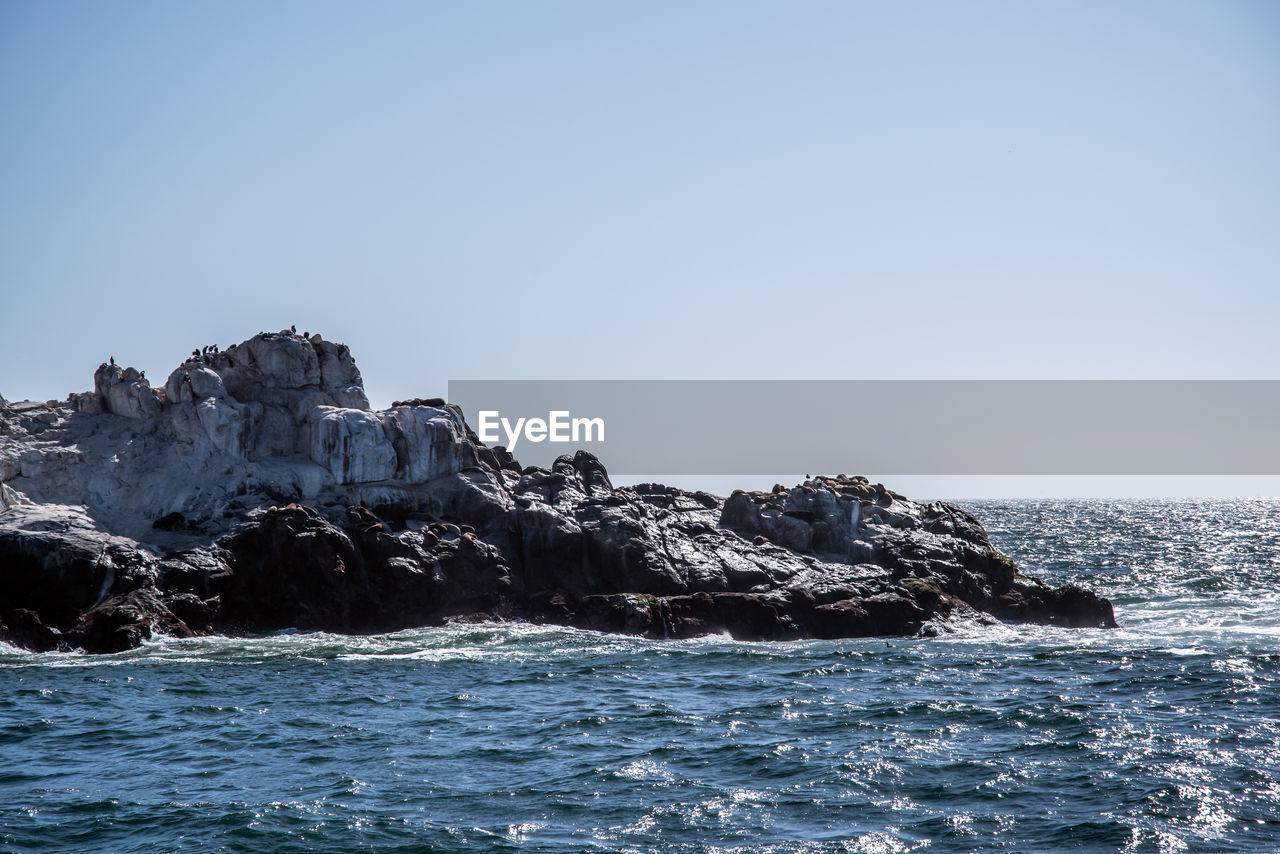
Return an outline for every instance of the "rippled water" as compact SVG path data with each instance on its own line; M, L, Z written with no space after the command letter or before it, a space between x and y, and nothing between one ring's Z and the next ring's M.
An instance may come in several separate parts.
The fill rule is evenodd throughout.
M1000 545L1028 569L1056 583L1080 578L1113 599L1122 628L1115 631L960 625L941 638L757 644L718 638L666 643L518 625L460 626L365 638L291 634L244 640L161 641L134 652L99 658L0 651L0 849L22 851L423 851L1277 851L1280 839L1280 501L1110 502L982 502L972 507Z

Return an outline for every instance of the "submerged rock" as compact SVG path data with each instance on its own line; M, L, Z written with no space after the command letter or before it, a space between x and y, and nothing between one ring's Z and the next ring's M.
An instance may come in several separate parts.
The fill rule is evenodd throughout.
M370 411L353 357L344 345L288 332L260 334L225 351L195 351L156 390L133 368L100 365L91 392L74 394L64 403L0 403L0 639L32 649L79 648L98 653L128 649L158 632L171 635L261 632L290 628L372 633L457 619L526 619L669 639L723 631L739 638L774 640L930 633L933 621L959 613L1080 627L1115 626L1110 603L1075 585L1052 589L1026 576L991 544L977 518L952 504L919 504L864 478L820 477L769 492L736 492L726 499L654 484L615 489L602 462L586 451L558 458L550 469L522 468L504 448L480 444L458 409L438 398L400 400L387 412Z

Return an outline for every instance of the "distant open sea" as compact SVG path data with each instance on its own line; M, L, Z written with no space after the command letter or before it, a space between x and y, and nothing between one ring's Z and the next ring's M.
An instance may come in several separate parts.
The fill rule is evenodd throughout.
M1280 851L1280 500L969 502L997 544L1029 572L1055 584L1077 580L1112 598L1122 629L1106 631L957 623L938 638L744 644L721 637L665 643L518 624L445 627L369 638L295 633L248 639L159 640L138 651L113 656L35 655L0 646L0 850L28 852L508 852Z

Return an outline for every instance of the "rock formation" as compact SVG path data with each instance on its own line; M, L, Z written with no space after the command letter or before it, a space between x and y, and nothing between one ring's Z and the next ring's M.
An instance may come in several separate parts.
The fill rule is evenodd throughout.
M32 649L124 650L159 632L174 635L264 632L287 628L356 632L386 631L456 619L525 619L665 638L726 631L739 638L778 639L929 633L935 621L957 613L1072 626L1114 626L1111 604L1076 586L1052 589L1024 575L991 544L977 519L953 504L918 504L864 478L820 477L766 493L735 492L729 499L652 484L614 489L602 463L586 451L559 458L550 469L522 468L504 448L480 444L458 409L438 398L398 401L387 411L371 411L354 361L346 346L288 331L260 334L226 350L198 349L155 390L137 370L109 363L95 371L94 390L51 403L0 403L0 639Z

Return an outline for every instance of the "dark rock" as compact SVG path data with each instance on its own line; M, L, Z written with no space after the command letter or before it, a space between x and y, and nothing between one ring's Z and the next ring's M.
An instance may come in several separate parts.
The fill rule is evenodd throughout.
M153 521L153 528L166 531L170 531L184 527L186 522L185 517L182 513L174 511Z
M108 536L52 525L43 530L25 530L0 534L0 613L26 609L38 615L43 625L63 631L72 630L83 613L114 592L122 592L153 583L154 569L150 556Z
M15 646L38 652L44 652L57 649L61 644L61 634L43 624L38 613L26 608L19 608L7 612L0 621L0 639Z
M168 609L154 590L139 589L110 598L86 612L77 623L74 634L77 644L88 653L115 653L130 649L151 638L153 625L168 636L187 637L195 633Z
M220 629L234 631L266 631L288 628L367 632L438 623L448 614L484 610L510 590L509 570L497 549L474 538L465 538L457 525L445 524L443 538L405 532L395 536L366 508L348 507L349 527L339 528L312 507L294 506L269 512L220 542L229 570L211 589L220 602L211 622Z
M808 634L797 626L780 598L762 594L723 592L714 593L700 592L691 595L670 597L663 602L665 619L670 636L679 638L711 633L727 633L739 640L791 640Z

